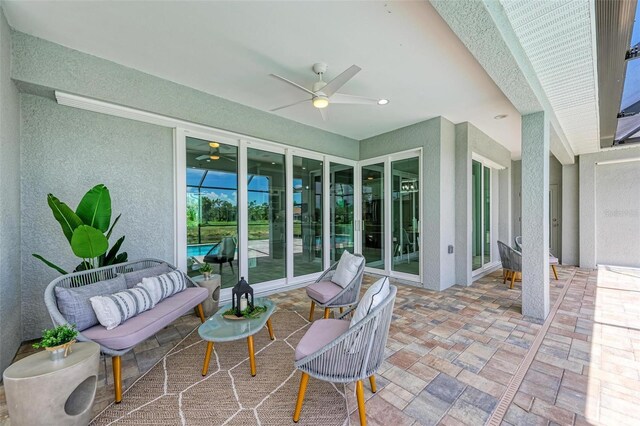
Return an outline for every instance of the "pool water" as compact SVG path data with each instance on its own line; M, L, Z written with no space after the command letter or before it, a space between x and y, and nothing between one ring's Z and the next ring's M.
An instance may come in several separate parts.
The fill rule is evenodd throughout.
M206 255L213 246L213 244L207 244L203 245L197 245L187 246L187 255L188 257L197 256L202 256Z

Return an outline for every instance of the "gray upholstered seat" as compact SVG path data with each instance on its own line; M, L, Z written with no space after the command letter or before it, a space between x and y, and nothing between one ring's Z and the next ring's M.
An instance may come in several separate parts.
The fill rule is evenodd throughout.
M555 279L558 280L558 277L556 265L559 265L559 259L553 255L554 254L549 253L549 264L551 267L554 274ZM514 240L516 247L519 252L522 252L522 236L515 236Z

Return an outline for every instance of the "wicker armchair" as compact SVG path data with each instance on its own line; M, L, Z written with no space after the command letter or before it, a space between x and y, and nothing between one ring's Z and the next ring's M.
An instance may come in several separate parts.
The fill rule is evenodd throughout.
M507 278L511 280L510 285L510 289L512 289L517 276L522 273L522 257L521 253L501 241L498 241L498 245L504 276L503 283L506 283Z
M344 289L330 281L337 268L339 262L336 262L328 269L312 284L307 287L307 294L311 299L311 304L309 317L309 321L312 322L316 304L320 307L324 308L324 318L328 318L332 308L340 308L341 314L344 308L355 304L358 300L366 263L364 257L360 254L353 255L362 259L360 266L356 274L349 284Z
M551 253L549 253L549 263L551 267L554 274L555 280L558 280L558 275L556 265L558 265L560 260ZM515 246L516 244L516 249L520 252L522 252L522 236L517 236L514 238Z
M174 266L163 261L155 259L143 259L94 269L77 272L59 277L52 281L47 287L44 294L45 303L54 326L70 324L58 308L55 287L76 288L114 278L119 274L137 271L165 264L171 269L176 270ZM77 341L92 341L100 345L101 353L112 357L115 393L115 401L120 402L122 398L121 379L121 357L136 346L137 342L128 347L114 349L88 337L81 331L77 337ZM200 289L198 285L188 277L186 277L187 288L198 288L198 291L186 289L183 293L189 293L190 304L180 307L188 310L195 309L203 323L205 319L201 303L208 295L207 289ZM128 320L114 330L121 328L130 321L145 321L145 314L154 310L162 303L167 303L173 296L161 302L152 309ZM146 339L148 333L154 334L165 326L156 320L158 330L153 327L146 328L146 333L136 337ZM173 316L180 316L186 312L176 311ZM95 326L83 331L87 333L99 327ZM153 322L152 316L147 322Z
M361 425L366 425L366 415L364 403L364 391L363 380L369 378L372 392L376 392L375 379L374 375L384 360L384 353L390 325L397 288L391 284L389 288L389 295L363 319L350 328L348 321L335 319L319 320L315 325L324 321L331 322L341 322L345 331L328 344L316 351L296 361L295 366L302 374L298 396L293 418L294 422L299 421L309 376L322 380L337 383L347 383L356 382L356 391L358 403L359 415ZM342 318L352 312L348 311Z

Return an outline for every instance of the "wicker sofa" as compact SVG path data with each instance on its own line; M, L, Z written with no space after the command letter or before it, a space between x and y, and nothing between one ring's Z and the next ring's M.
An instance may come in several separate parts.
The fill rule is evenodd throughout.
M181 316L195 308L202 322L205 320L201 304L208 296L207 289L198 287L196 283L187 277L187 289L161 301L154 308L129 319L114 329L108 330L99 324L80 331L78 341L92 341L100 345L102 353L112 357L115 393L115 403L122 401L121 357L137 345L158 332ZM59 277L50 283L45 290L45 302L54 326L70 323L60 311L55 291L56 287L75 288L97 283L115 278L121 274L138 277L143 276L153 276L163 272L157 272L164 269L168 271L175 270L174 266L157 259L144 259L70 274ZM148 270L150 274L146 274L144 270Z

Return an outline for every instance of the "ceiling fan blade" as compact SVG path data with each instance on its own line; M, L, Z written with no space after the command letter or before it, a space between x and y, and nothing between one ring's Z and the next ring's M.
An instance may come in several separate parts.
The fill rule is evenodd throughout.
M270 76L274 77L289 84L314 96L316 96L314 92L302 86L283 77L274 74L270 74Z
M358 96L342 94L340 93L335 93L330 99L330 104L355 104L374 105L378 105L378 99Z
M286 105L275 108L270 110L272 112L286 108L303 103L308 102L311 100L309 99L304 99L306 100L299 101Z
M321 108L317 110L319 110L323 119L323 121L327 121L328 117L326 108Z
M199 161L210 158L210 155L208 154L206 155L201 155L195 158L195 160Z
M329 82L322 88L322 92L329 97L336 93L339 89L358 73L362 69L354 64L346 70Z

